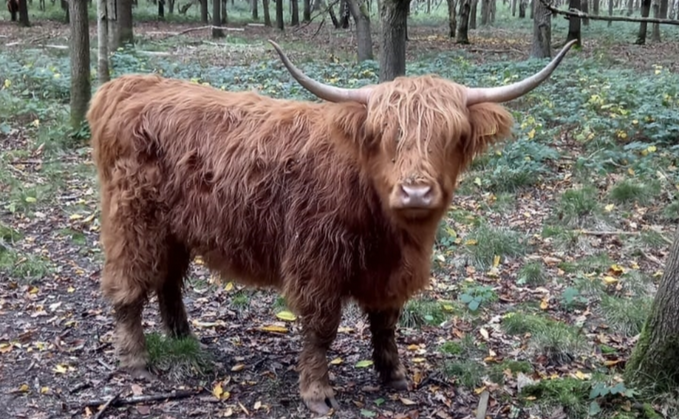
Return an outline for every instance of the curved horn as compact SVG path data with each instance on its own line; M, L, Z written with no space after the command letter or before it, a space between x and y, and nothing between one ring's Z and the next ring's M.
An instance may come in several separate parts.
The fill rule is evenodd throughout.
M573 40L566 44L553 60L544 68L539 72L521 81L505 86L489 88L467 88L467 106L483 102L504 102L512 100L522 96L526 94L538 86L549 77L560 63L568 51L578 40Z
M327 101L334 102L356 101L362 103L367 104L370 95L371 89L349 89L336 87L324 84L312 79L306 75L292 63L277 44L273 40L268 40L273 46L279 55L283 63L294 79L303 87L316 96Z

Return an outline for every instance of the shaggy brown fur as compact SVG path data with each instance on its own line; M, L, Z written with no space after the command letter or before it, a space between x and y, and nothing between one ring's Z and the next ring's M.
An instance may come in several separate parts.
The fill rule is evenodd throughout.
M157 292L164 325L173 337L190 334L181 294L182 279L193 256L200 255L211 269L250 286L273 287L282 292L291 308L301 316L304 339L299 361L301 397L313 412L327 412L326 400L336 404L328 378L326 353L336 336L344 302L353 298L369 316L375 366L383 381L399 389L407 388L405 370L399 359L394 330L403 304L428 284L431 256L436 229L450 202L459 173L491 142L509 136L513 120L502 106L490 103L466 107L462 86L434 76L400 78L376 86L367 106L356 103L316 103L273 99L250 92L225 92L206 86L150 75L126 75L106 83L96 92L87 116L92 132L93 155L101 182L102 241L106 257L101 286L104 294L116 310L117 346L123 366L143 372L147 359L140 312L150 292ZM403 208L397 195L401 184L424 183L432 186L433 204L427 209Z
M10 13L11 17L11 21L16 21L17 19L17 15L19 11L19 0L7 0L6 3L7 8Z

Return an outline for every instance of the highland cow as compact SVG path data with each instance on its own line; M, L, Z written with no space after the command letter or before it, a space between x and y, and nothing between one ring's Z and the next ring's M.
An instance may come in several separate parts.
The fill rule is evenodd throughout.
M311 411L324 414L337 405L329 380L326 353L335 338L345 301L354 300L367 315L371 332L374 366L382 381L396 389L407 389L408 383L395 340L395 328L404 303L427 286L436 229L448 207L459 176L474 156L491 144L510 135L514 120L499 103L523 96L548 78L574 43L570 43L539 73L512 85L492 88L469 88L433 75L405 77L355 90L327 86L304 75L272 41L287 70L305 88L325 103L275 99L252 92L224 92L211 87L153 75L123 75L99 87L87 115L92 134L93 157L98 171L101 200L101 239L105 254L101 290L115 310L116 347L121 364L136 376L151 377L141 319L142 309L150 293L156 292L164 327L170 336L181 337L191 334L182 298L182 282L192 259L199 254L211 270L250 286L276 288L301 319L303 342L298 364L300 397Z
M16 21L17 19L17 15L19 12L19 0L7 0L6 3L7 8L10 13L11 19L11 21Z

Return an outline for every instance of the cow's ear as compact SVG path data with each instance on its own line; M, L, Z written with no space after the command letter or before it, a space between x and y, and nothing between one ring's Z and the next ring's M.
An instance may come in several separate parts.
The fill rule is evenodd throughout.
M494 103L480 103L469 107L469 114L471 129L471 133L465 145L465 154L471 157L481 154L491 145L498 141L509 137L514 123L512 115L501 105Z

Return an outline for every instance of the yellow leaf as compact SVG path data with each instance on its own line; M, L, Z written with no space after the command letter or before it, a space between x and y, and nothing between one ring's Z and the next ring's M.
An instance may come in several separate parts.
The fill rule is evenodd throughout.
M234 288L234 285L232 281L229 281L225 286L225 291L229 292L230 291Z
M648 147L647 148L646 150L650 153L654 153L653 152L657 151L657 147L654 145L652 145Z
M500 256L495 254L493 262L493 267L497 267L499 265L500 261Z
M19 387L19 391L24 392L28 392L30 388L29 387L27 384L23 384Z
M474 179L474 183L479 186L481 186L482 185L481 180L479 177L477 177Z
M475 245L479 242L477 240L473 239L469 239L465 241L465 245Z
M624 273L624 268L621 266L617 264L614 264L610 266L610 270L612 273L613 274L617 276L620 275Z
M582 380L589 379L590 375L591 374L585 374L578 370L579 371L576 371L574 375L579 379Z
M613 204L609 204L605 206L605 211L607 212L611 212L615 207L615 205Z
M296 316L292 313L289 311L285 310L276 314L276 317L282 320L289 321L294 321L296 320Z
M331 364L334 365L338 365L342 363L343 362L342 358L338 357L330 361Z
M281 333L286 333L289 331L286 327L274 325L266 325L268 326L264 326L260 327L260 330L268 332Z
M417 351L419 349L419 345L415 344L412 344L408 346L407 349L411 351Z
M221 382L214 386L212 393L217 399L221 400L225 400L229 398L230 394L228 391L225 392L222 387L222 383Z
M71 286L69 286L69 288L67 290L68 293L73 293L75 290L76 289Z
M532 129L528 134L528 138L531 139L533 139L535 135L535 129Z
M454 311L454 307L452 305L448 304L443 304L442 306L443 310L448 312L452 312Z
M12 346L10 344L6 343L0 343L0 353L6 353L12 350Z
M69 219L72 220L82 219L84 217L80 214L77 214L77 213L69 216Z
M604 363L605 366L613 366L621 362L623 360L618 359L616 360L605 360Z
M373 361L369 360L362 360L358 362L354 365L358 368L364 368L372 365L373 363Z
M30 197L30 196L25 198L25 201L29 203L34 203L38 200L34 197Z
M421 363L426 361L426 359L424 358L413 358L412 361L414 363Z
M242 364L237 364L232 367L231 370L232 372L236 372L240 371L244 369L245 365L241 363Z
M548 297L544 297L541 302L540 307L542 310L546 310L549 306L549 301Z
M484 328L481 328L480 330L480 334L484 337L484 339L488 340L489 339L489 335L488 331Z
M406 398L400 397L400 401L405 405L412 405L416 404L415 402L411 400Z
M482 392L486 390L486 386L485 386L478 388L474 389L474 393L478 395L482 393Z
M631 168L628 168L628 173L633 176L635 175L635 171Z
M63 366L62 364L58 364L53 370L54 371L57 373L64 374L67 372L67 367Z
M254 410L258 410L261 406L261 401L256 401L253 407Z
M487 363L493 362L497 361L496 360L494 356L488 356L483 359L483 361Z
M611 276L605 276L603 279L604 283L609 284L613 284L618 282L618 279Z
M41 394L45 394L49 392L49 387L44 386L44 387L41 388L40 391Z

